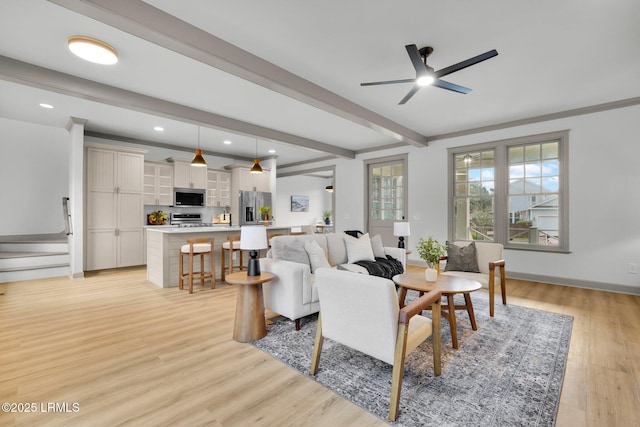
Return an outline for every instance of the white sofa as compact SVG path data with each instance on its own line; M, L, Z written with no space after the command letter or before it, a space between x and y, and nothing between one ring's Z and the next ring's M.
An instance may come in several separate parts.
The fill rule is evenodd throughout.
M324 251L329 265L334 268L339 267L361 273L367 274L367 270L357 265L348 263L347 247L344 239L345 233L327 233L325 234L312 234L289 236L278 236L271 239L271 248L266 258L260 258L261 270L270 272L276 275L275 279L265 284L263 288L265 307L270 310L294 321L297 331L300 326L300 318L318 312L320 308L314 276L309 265L282 259L284 254L285 246L293 244L296 239L302 242L315 241ZM385 254L394 258L401 262L403 269L406 269L406 253L404 249L389 247L384 247Z
M457 271L441 271L440 274L450 275L475 280L481 283L484 288L488 288L489 292L489 302L490 316L494 317L494 296L496 283L501 289L502 301L506 306L506 289L505 262L503 256L503 245L499 243L475 241L476 253L477 261L479 272ZM470 241L454 241L455 246L465 247L471 243ZM442 258L446 260L447 256Z

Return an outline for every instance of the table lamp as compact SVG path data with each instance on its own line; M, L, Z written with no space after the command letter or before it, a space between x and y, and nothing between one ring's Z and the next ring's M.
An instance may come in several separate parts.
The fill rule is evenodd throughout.
M257 259L258 250L265 249L268 247L267 241L266 228L261 225L259 226L242 226L241 231L240 250L250 250L250 259L248 263L248 276L260 276L260 265L258 257Z
M394 236L398 236L399 238L398 244L398 248L405 248L404 237L406 236L410 236L410 226L409 222L394 222L394 230L393 232Z

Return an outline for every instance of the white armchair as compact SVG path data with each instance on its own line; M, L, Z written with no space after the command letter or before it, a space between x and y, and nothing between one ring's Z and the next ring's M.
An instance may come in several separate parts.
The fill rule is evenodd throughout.
M460 271L445 271L440 274L456 276L479 281L481 285L489 290L489 304L490 316L494 317L494 301L495 285L497 282L501 289L502 299L503 304L507 305L506 296L506 287L505 264L503 256L503 245L499 243L476 241L475 244L479 273ZM454 244L460 247L465 247L472 242L466 241L455 241ZM446 256L441 259L447 260ZM499 272L496 274L496 267Z
M315 375L318 369L323 342L325 337L393 365L389 415L389 420L395 421L398 415L399 404L404 368L405 356L432 335L433 347L434 372L437 377L441 372L441 330L440 291L431 291L400 310L395 285L391 280L378 277L357 274L325 268L320 268L315 275L321 305L310 371L311 375ZM421 311L432 305L432 320L421 315Z

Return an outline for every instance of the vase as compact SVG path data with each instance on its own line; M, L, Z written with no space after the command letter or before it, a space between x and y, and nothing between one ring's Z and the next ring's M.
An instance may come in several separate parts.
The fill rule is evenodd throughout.
M435 282L437 279L438 273L436 269L431 267L425 269L425 275L426 281L433 282Z

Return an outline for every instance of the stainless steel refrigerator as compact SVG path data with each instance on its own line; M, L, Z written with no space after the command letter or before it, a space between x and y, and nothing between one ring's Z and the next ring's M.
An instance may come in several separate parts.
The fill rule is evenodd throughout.
M272 207L272 194L269 192L243 191L239 191L239 225L256 225L260 224L261 219L258 211L260 207L265 206Z

